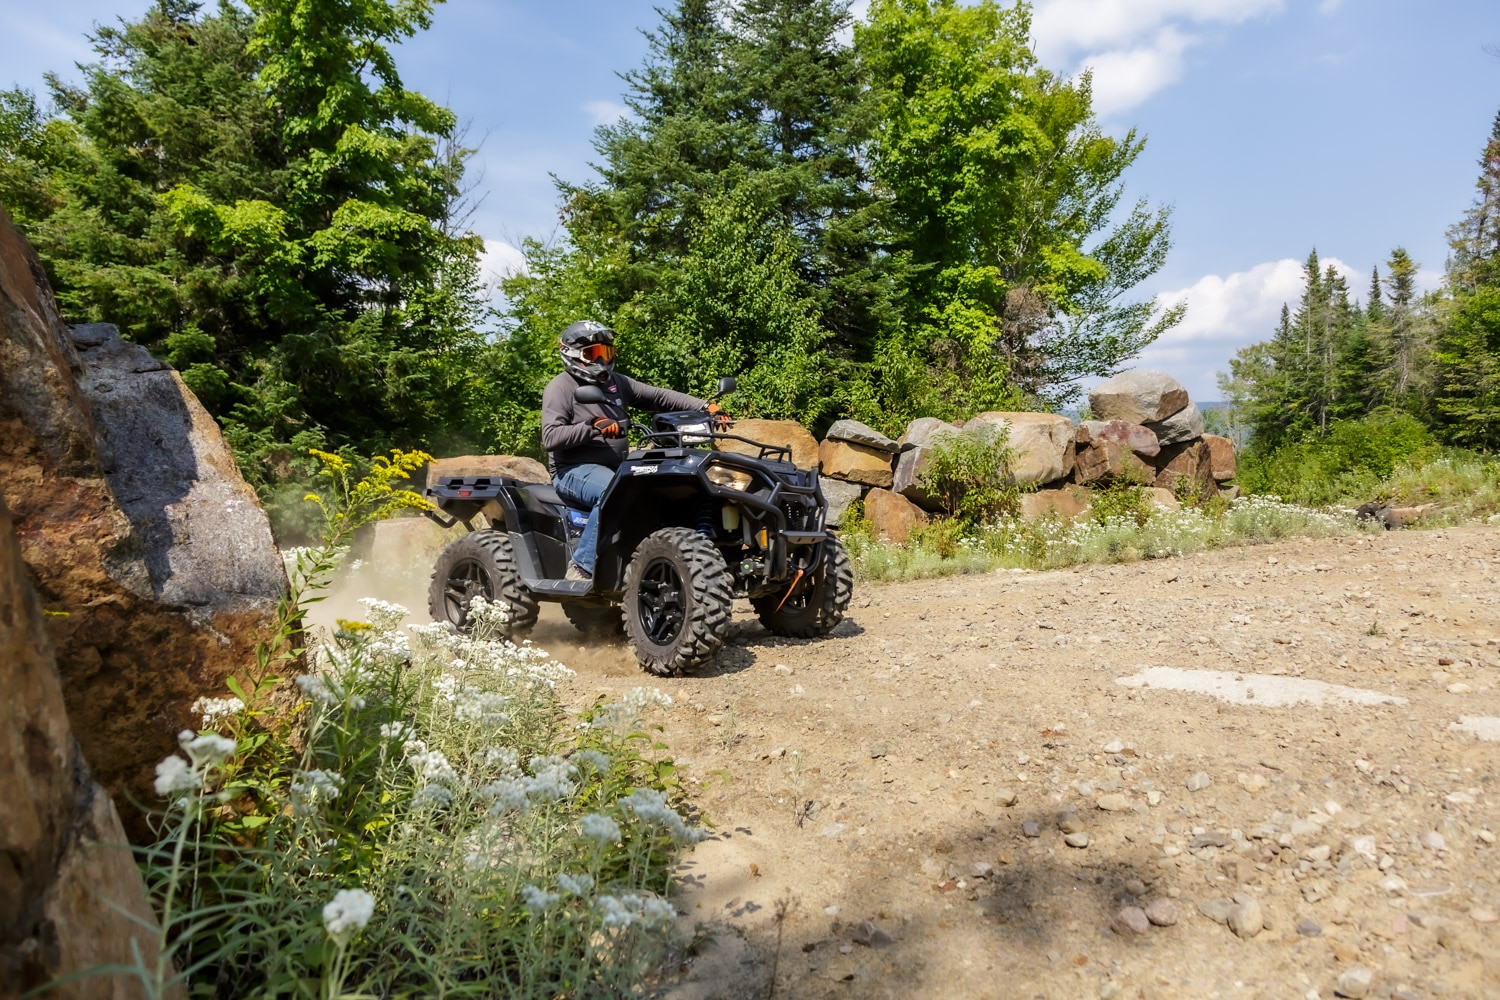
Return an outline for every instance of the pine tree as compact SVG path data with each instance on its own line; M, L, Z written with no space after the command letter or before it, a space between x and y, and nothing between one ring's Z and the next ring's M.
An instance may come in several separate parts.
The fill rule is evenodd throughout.
M1381 340L1384 353L1389 359L1388 383L1392 402L1396 405L1402 404L1413 390L1421 346L1421 320L1417 313L1418 306L1415 280L1419 267L1402 247L1392 250L1387 263L1387 275L1383 287L1388 303L1381 320L1374 328Z
M1476 194L1474 202L1461 219L1448 233L1451 251L1447 266L1448 277L1455 292L1469 292L1482 285L1500 284L1500 112L1497 112L1491 133L1479 160L1480 172L1475 184Z
M1371 281L1368 300L1366 304L1366 319L1370 322L1378 322L1384 317L1384 303L1378 265L1372 269Z

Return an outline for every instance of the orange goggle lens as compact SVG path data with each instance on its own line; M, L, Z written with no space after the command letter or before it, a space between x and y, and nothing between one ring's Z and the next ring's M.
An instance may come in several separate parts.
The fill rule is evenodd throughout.
M614 349L612 345L602 344L594 344L581 347L580 354L583 360L587 362L608 362L613 360L614 354Z

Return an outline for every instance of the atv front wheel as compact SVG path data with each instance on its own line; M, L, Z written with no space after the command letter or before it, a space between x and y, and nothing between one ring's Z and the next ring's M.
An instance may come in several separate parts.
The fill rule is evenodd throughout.
M616 606L597 606L574 601L565 601L560 603L564 613L572 625L586 637L592 639L609 639L616 638L624 634L623 616L620 608Z
M487 602L504 604L510 620L504 632L508 638L516 638L528 633L537 622L539 607L537 600L523 585L515 562L510 536L501 530L486 529L470 533L450 544L438 558L429 590L429 610L434 621L447 621L466 633L470 629L469 610L474 597L483 597Z
M687 528L665 528L646 537L636 549L627 568L623 609L626 630L641 664L648 672L665 677L691 670L709 661L722 647L732 613L732 579L722 554L702 534Z
M839 540L830 537L824 544L824 555L815 580L802 580L788 597L784 593L752 598L751 603L763 625L776 635L801 638L813 638L825 635L840 623L852 598L853 582L852 564L846 551Z

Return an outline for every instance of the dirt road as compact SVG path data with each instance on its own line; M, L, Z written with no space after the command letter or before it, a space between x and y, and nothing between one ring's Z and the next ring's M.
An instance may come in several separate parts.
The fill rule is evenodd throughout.
M682 867L681 928L699 939L666 995L674 999L1209 997L1500 997L1500 663L1500 529L1472 528L1247 547L1171 560L1043 573L1006 573L860 588L847 621L819 643L774 639L745 612L717 666L695 677L653 682L623 647L583 650L561 616L548 611L533 638L579 671L572 701L652 683L676 701L659 716L688 788L717 831Z
M683 926L704 938L673 998L848 998L1333 997L1336 987L1370 996L1500 997L1500 809L1500 748L1457 724L1500 740L1500 530L1478 528L1243 548L1174 560L1046 573L1011 573L862 588L847 622L821 643L775 640L746 615L716 669L659 684L677 703L661 717L689 788L719 832L684 865ZM648 683L624 648L581 655L564 623L552 620L535 637L579 670L580 695Z

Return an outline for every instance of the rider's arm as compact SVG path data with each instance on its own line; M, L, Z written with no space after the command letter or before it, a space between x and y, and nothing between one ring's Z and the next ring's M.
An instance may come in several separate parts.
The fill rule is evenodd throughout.
M549 387L543 393L541 437L543 448L549 452L564 450L588 444L597 444L603 441L602 435L594 428L585 415L575 415L571 386Z
M631 405L655 412L703 409L707 404L705 400L672 390L648 385L621 375L616 375L617 380L627 383L632 395Z

